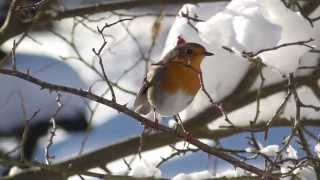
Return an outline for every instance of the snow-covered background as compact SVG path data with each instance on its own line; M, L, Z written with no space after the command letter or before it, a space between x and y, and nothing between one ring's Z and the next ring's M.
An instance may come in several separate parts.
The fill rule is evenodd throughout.
M231 93L245 74L250 64L247 60L239 55L242 51L253 52L285 43L315 39L308 45L316 47L320 45L320 22L315 22L313 28L301 15L286 8L280 0L234 0L230 2L190 4L179 6L167 6L162 9L165 13L181 15L186 12L191 16L197 15L201 19L206 21L195 23L198 33L188 24L188 20L182 16L164 18L161 22L161 31L151 54L151 58L155 63L176 45L176 39L180 35L189 42L196 42L204 45L210 51L216 55L206 59L202 65L205 85L211 96L218 101ZM87 89L93 84L92 91L100 95L106 90L107 86L105 82L95 82L100 77L82 62L72 59L62 62L62 58L77 56L71 47L59 38L48 32L41 32L31 34L36 41L27 38L19 46L17 52L17 62L19 70L30 70L31 74L49 82ZM151 30L156 18L151 16L137 18L132 21L123 23L128 26L134 38L129 35L125 27L121 23L106 29L105 33L113 37L107 38L108 44L103 54L104 65L107 73L112 81L119 79L126 70L137 63L135 67L120 80L118 85L136 93L142 82L145 72L145 63L141 59L141 51L146 54L151 43ZM55 156L54 162L58 162L77 156L83 140L87 138L84 148L84 154L139 134L143 131L143 127L135 121L105 106L99 105L92 119L90 132L68 132L59 128L50 152ZM202 177L237 175L245 174L241 169L235 169L224 161L211 157L202 152L190 153L167 162L158 169L154 166L171 152L171 148L163 147L158 149L142 153L143 160L139 160L136 155L125 157L133 160L132 169L128 174L138 176L174 177L174 179L198 179ZM5 131L24 124L24 119L21 104L22 100L25 104L26 117L30 117L37 109L41 109L38 120L44 120L55 112L57 105L55 98L56 94L43 91L27 82L4 76L0 76L1 90L0 130ZM291 46L263 53L260 56L267 67L262 70L266 80L265 85L284 80L288 73L294 72L300 75L307 74L309 71L297 71L298 67L304 65L317 65L319 54L307 52L310 48L302 46ZM100 47L101 38L80 24L74 31L74 42L83 59L89 64L99 69L98 61L90 49ZM270 129L268 142L263 142L263 133L257 133L257 138L262 141L260 153L272 156L278 151L282 138L290 133L290 129L282 128ZM279 92L261 100L261 113L258 121L270 120L285 97L285 92ZM62 102L66 102L66 106L60 116L72 116L73 112L83 111L89 119L90 113L86 108L86 103L83 99L67 95L62 95ZM252 103L229 114L230 119L236 126L247 126L250 120L254 118L256 104ZM181 115L182 119L188 119L210 105L204 93L200 92L192 103ZM222 139L220 143L226 148L248 148L246 133ZM69 39L75 21L71 19L65 19L55 23L54 31ZM320 105L319 101L308 87L301 87L298 94L305 104ZM91 18L110 17L99 22L85 22L88 26L94 29L98 26L116 21L118 17L104 12ZM121 159L107 165L108 169L117 174L127 173L127 166ZM135 97L116 88L117 103L132 105ZM42 137L39 141L34 159L44 161L44 150L49 137ZM10 150L19 142L15 139L8 139L2 138L0 145L4 150ZM120 11L129 14L159 13L161 8ZM295 109L294 101L290 99L282 117L294 117ZM303 109L300 116L315 119L320 118L320 113L309 109ZM297 144L292 144L286 155L296 159L301 155ZM228 125L222 117L207 125L210 130L218 129L222 125ZM301 177L315 178L313 170L307 167L300 172ZM7 41L3 47L8 53L11 49L13 41ZM309 141L315 151L320 151L316 141ZM220 47L227 46L237 53L231 53ZM320 16L320 10L316 10L313 16ZM254 164L261 166L261 161L257 160ZM251 90L259 86L258 80ZM319 129L315 128L311 131L319 133ZM92 108L96 103L88 102ZM171 121L165 120L161 123L166 124ZM213 167L218 163L217 172ZM285 167L290 165L286 164L281 171L286 171ZM110 98L110 93L104 97Z

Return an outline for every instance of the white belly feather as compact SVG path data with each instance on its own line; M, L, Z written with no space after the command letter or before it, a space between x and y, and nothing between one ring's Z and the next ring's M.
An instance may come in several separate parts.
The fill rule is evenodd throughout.
M173 94L169 93L165 93L164 95L163 91L159 97L159 94L157 92L156 96L155 101L149 103L153 106L154 108L155 106L156 111L160 113L161 115L166 116L170 116L175 115L184 110L192 101L194 97L194 96L188 94L182 90L179 90L177 93ZM150 95L150 93L147 94Z

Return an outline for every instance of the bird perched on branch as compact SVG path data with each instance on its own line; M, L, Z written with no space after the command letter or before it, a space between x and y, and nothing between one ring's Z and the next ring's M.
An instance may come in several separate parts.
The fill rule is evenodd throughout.
M201 86L199 74L201 71L200 65L205 56L211 56L214 54L207 51L201 44L187 42L181 37L179 35L176 47L169 52L162 60L157 63L152 65L144 80L143 85L138 94L134 103L134 110L138 113L143 114L147 114L153 110L154 114L158 113L163 116L178 116L178 113L182 111L191 103ZM156 124L158 122L155 115Z

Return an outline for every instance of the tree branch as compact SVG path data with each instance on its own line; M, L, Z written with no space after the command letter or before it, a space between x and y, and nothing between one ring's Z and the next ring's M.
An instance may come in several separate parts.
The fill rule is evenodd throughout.
M145 118L133 111L127 108L126 105L122 105L118 104L89 92L85 91L81 89L77 89L73 88L49 83L36 78L28 74L13 70L4 69L0 69L0 73L8 75L17 77L30 82L41 87L43 89L47 89L51 91L56 91L68 93L86 98L108 106L133 118L140 122L146 126L151 128L156 127L160 131L169 134L174 137L179 137L177 138L183 139L189 143L194 145L203 151L207 153L218 157L236 166L246 170L260 176L264 175L264 171L256 167L239 160L227 153L221 151L215 147L211 147L203 143L197 139L193 137L187 132L180 132L160 124L155 125L155 122L152 121ZM77 167L77 164L71 164L72 161L64 165L57 166L52 166L56 169L66 169L69 175L77 174L81 173L73 167ZM91 161L96 165L93 167L97 167L97 162ZM274 176L270 175L269 177L273 179ZM102 163L106 163L104 158ZM99 157L105 157L104 155ZM78 168L83 168L82 166Z
M6 18L5 22L0 29L0 45L2 44L10 38L19 34L26 31L26 29L29 29L32 23L36 22L37 25L43 22L47 22L80 16L106 12L111 11L122 9L128 9L151 6L162 5L190 3L211 2L226 2L230 0L152 0L154 1L146 0L133 0L117 1L109 3L98 4L82 7L72 9L54 10L48 10L44 8L40 8L38 13L34 16L32 20L24 23L18 17L19 11L16 11L19 4L21 4L22 0L13 0L10 7L7 18Z

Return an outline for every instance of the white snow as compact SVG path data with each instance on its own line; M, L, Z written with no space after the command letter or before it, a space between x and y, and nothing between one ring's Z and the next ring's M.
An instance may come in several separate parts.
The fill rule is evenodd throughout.
M249 147L245 148L245 150L246 152L251 153L255 152L255 149L252 147Z
M177 122L175 120L171 119L168 121L168 127L173 128L175 128L177 126Z
M317 180L317 177L315 172L313 168L309 166L305 166L307 167L301 167L294 170L293 169L292 175L293 173L294 177L297 177L302 180ZM286 173L290 172L294 166L292 166L285 168L281 166L281 173L285 174ZM291 180L293 176L289 176L281 178L281 180Z
M199 138L198 140L203 143L211 147L215 146L216 144L216 142L214 140L205 138ZM186 148L184 144L178 144L177 148L178 147L180 149L184 149ZM192 149L197 149L197 147L191 144L189 144L188 147ZM182 145L181 147L179 146Z
M320 142L319 142L314 146L314 150L317 155L317 156L320 160Z
M247 174L243 169L239 168L234 168L236 169L228 169L219 173L217 173L216 177L239 177Z
M22 169L17 166L12 166L14 167L11 167L9 171L8 176L12 176L22 172L24 170Z
M310 25L307 20L302 17L299 13L296 13L286 8L281 1L275 0L268 0L264 1L260 1L262 5L269 9L269 15L267 18L272 22L282 27L281 38L277 45L288 43L300 41L305 41L315 37L315 32ZM289 47L281 48L277 50L264 53L261 57L263 58L263 62L270 66L275 68L284 73L288 73L293 72L298 68L299 62L300 57L304 55L309 49L309 48L301 46L291 46Z
M297 159L298 157L297 152L290 144L286 150L287 156L287 157L293 159Z
M293 159L297 159L298 157L297 152L290 144L284 153L283 151L283 159L288 159L286 158ZM280 168L280 172L284 174L290 172L295 166L293 162L291 161L285 161L285 162L281 164ZM282 180L288 180L292 178L290 177L286 177L282 178Z
M301 167L294 170L293 173L294 174L302 180L317 180L317 176L315 171L313 167L309 166L304 166L306 167Z
M305 165L301 167L296 168L295 166L291 161L287 161L283 163L280 168L280 172L284 174L289 172L293 169L291 168L295 168L291 173L302 180L316 180L317 178L316 172L315 172L314 168L308 165ZM297 159L298 158L297 151L290 145L289 145L286 151L286 155L285 153L284 155L285 160L287 158ZM287 177L280 178L283 180L290 180L291 178L291 176L287 176Z
M216 144L216 142L215 141L211 139L206 139L203 138L199 139L201 142L211 147L215 146Z
M1 137L0 140L0 149L4 152L9 152L13 150L18 146L19 146L19 142L17 138L11 137ZM16 153L14 153L10 155L15 155L19 152L14 152Z
M137 177L154 177L158 178L161 177L161 170L159 168L155 167L155 164L149 163L146 161L142 159L137 162L132 164L134 165L130 168L133 168L129 171L128 175L130 176Z
M186 40L188 42L199 42L199 38L196 33L196 32L192 27L188 25L188 21L186 18L182 17L182 14L187 14L191 17L194 17L197 13L197 8L195 5L191 4L185 4L179 11L175 20L171 27L165 42L164 48L162 51L161 59L172 49L176 46L178 36L180 36Z
M180 173L173 177L172 180L197 180L213 178L214 177L208 170L204 170L204 171L195 172L187 174L183 173Z
M215 44L223 45L228 47L233 48L238 51L255 51L266 48L272 47L277 44L280 38L281 27L277 25L272 23L263 17L269 12L257 1L240 1L234 0L227 6L225 10L213 16L205 22L201 22L196 25L199 31L200 37L206 42L210 44L214 43ZM268 38L266 38L266 34L269 34Z
M315 32L307 21L300 15L286 8L281 1L275 0L266 1L246 0L233 0L226 8L225 10L213 16L205 22L201 22L196 25L199 31L200 36L202 40L210 44L217 44L227 46L241 52L242 51L256 52L263 49L274 47L278 45L300 41L305 41L315 37ZM301 46L291 46L289 47L281 48L275 51L266 52L261 55L263 62L269 66L274 68L283 73L287 73L294 72L298 67L300 57L304 55L309 49L309 48Z
M262 148L262 150L261 148L259 152L265 155L270 156L276 156L279 151L279 145L269 145L267 146Z

